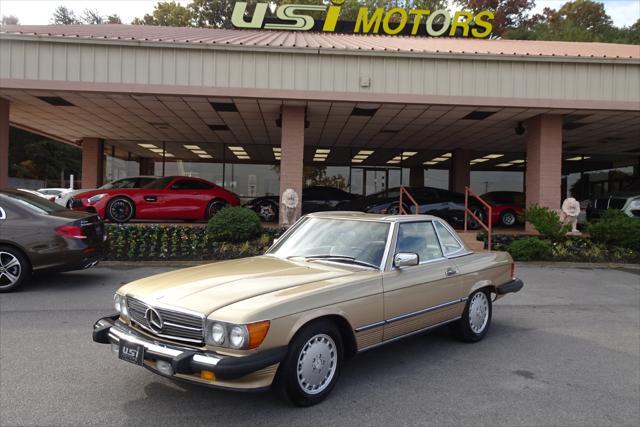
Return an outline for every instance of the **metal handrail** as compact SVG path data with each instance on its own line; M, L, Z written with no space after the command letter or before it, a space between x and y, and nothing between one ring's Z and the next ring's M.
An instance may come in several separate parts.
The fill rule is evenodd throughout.
M400 198L399 211L401 215L405 215L410 213L404 209L403 197L406 193L406 195L410 202L412 202L415 208L415 213L419 215L419 205L410 193L404 186L400 186Z
M472 192L468 186L465 186L465 205L464 228L465 233L468 228L468 214L472 217L487 231L487 235L488 249L490 251L492 247L492 206L486 202L479 196ZM488 225L486 224L472 212L469 208L468 202L469 194L476 199L486 207L488 215L487 216Z

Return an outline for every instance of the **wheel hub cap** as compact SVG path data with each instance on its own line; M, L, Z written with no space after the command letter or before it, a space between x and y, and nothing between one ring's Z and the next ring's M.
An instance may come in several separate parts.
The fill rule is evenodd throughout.
M297 367L297 376L300 387L308 394L317 394L323 391L331 382L336 370L337 364L337 351L335 343L331 337L325 334L317 334L306 342L299 355Z
M469 309L469 321L471 330L477 334L481 333L485 328L488 322L489 308L488 300L486 294L482 292L478 292L471 298Z

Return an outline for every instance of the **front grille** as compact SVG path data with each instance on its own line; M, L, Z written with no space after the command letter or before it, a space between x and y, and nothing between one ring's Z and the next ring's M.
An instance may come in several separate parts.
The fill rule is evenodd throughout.
M159 330L152 328L149 324L145 316L147 311L151 306L142 301L132 297L127 297L127 306L131 320L144 329L160 337L192 343L203 343L204 337L204 321L203 317L192 314L164 308L153 307L160 316L162 320L162 328Z
M598 210L615 209L622 209L626 202L626 198L601 198L597 199L596 198L593 208Z
M626 203L627 199L619 198L611 198L610 201L609 208L614 209L622 209Z

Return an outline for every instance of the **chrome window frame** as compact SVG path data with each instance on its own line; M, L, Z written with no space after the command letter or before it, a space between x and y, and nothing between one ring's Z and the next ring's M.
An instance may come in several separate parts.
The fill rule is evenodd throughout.
M443 247L436 229L433 224L434 220L430 219L425 219L423 220L401 221L396 221L398 231L399 233L399 229L402 224L425 223L431 223L439 246L441 251L442 257L430 259L425 261L419 261L418 266L435 262L436 262L448 259L444 253ZM398 269L392 263L392 270ZM395 243L397 247L397 233L396 235ZM394 258L396 253L394 249L394 255L392 256L392 260Z
M0 207L0 220L2 220L6 219L6 213L2 207Z
M434 220L434 222L438 222L454 239L460 246L460 249L457 250L448 254L446 253L445 248L442 242L442 239L440 235L436 226L434 224L434 230L435 230L441 245L441 249L444 256L448 259L456 258L462 256L467 255L472 253L472 251L468 250L463 242L459 238L456 232L452 230L449 225L440 220Z

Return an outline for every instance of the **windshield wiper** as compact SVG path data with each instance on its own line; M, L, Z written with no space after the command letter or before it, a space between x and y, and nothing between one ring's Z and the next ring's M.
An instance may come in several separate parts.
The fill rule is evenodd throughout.
M339 262L346 262L359 265L364 266L370 267L375 269L379 269L379 266L363 261L357 259L353 257L340 255L312 255L308 256L304 256L305 260L313 261L314 260L329 260Z

